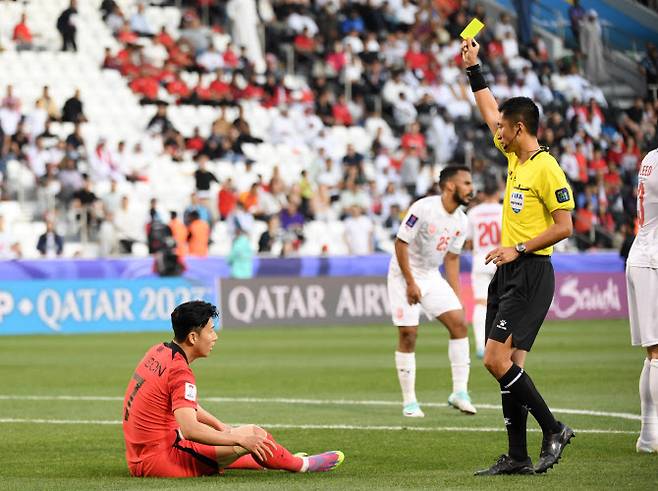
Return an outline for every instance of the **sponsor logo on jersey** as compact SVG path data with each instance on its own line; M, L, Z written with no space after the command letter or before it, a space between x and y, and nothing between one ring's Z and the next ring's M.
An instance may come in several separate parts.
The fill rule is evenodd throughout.
M196 401L196 398L197 390L195 385L187 382L185 384L185 393L184 398L187 400L192 401Z
M568 189L568 188L562 188L555 191L555 195L558 202L559 203L569 202L570 197Z
M413 228L417 222L418 221L418 217L412 214L411 214L408 219L407 218L406 224L408 227Z
M512 192L510 196L510 204L512 209L514 213L519 213L523 209L524 205L524 194L521 192Z

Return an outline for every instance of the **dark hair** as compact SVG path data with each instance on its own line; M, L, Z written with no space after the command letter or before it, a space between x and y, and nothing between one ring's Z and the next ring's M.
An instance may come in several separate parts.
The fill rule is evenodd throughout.
M522 122L532 136L536 136L538 131L539 121L539 110L536 104L530 98L524 97L512 97L503 102L498 108L504 118L509 120L514 123L518 122Z
M469 167L461 165L451 165L444 168L441 172L439 176L439 186L442 190L449 179L450 180L457 174L461 171L468 172L470 173L471 171Z
M189 333L193 331L199 331L206 325L211 318L218 318L219 314L216 306L210 303L199 300L185 302L179 305L174 309L171 315L171 319L175 340L180 342L184 341Z
M483 187L482 192L487 196L493 196L497 194L499 189L499 185L498 181L495 177L491 176L486 176L483 183Z

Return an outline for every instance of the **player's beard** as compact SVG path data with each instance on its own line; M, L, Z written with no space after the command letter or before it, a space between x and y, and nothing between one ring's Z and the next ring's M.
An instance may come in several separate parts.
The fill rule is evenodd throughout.
M458 205L463 206L467 206L469 205L472 198L472 194L469 194L464 197L460 196L458 189L454 191L453 199Z

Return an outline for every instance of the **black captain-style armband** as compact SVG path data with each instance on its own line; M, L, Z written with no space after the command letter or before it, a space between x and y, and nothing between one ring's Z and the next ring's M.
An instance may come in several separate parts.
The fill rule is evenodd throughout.
M481 70L481 66L478 64L476 64L466 68L466 73L468 77L471 88L474 93L478 91L483 89L488 88L487 82L485 80Z

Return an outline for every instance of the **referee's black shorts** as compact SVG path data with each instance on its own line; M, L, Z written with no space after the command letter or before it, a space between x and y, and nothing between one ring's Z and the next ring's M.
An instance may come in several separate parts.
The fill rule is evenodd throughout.
M553 267L549 256L527 254L521 256L516 260L498 267L488 289L487 311L485 329L486 339L492 339L504 343L511 334L513 346L526 351L530 350L552 302L555 284Z

